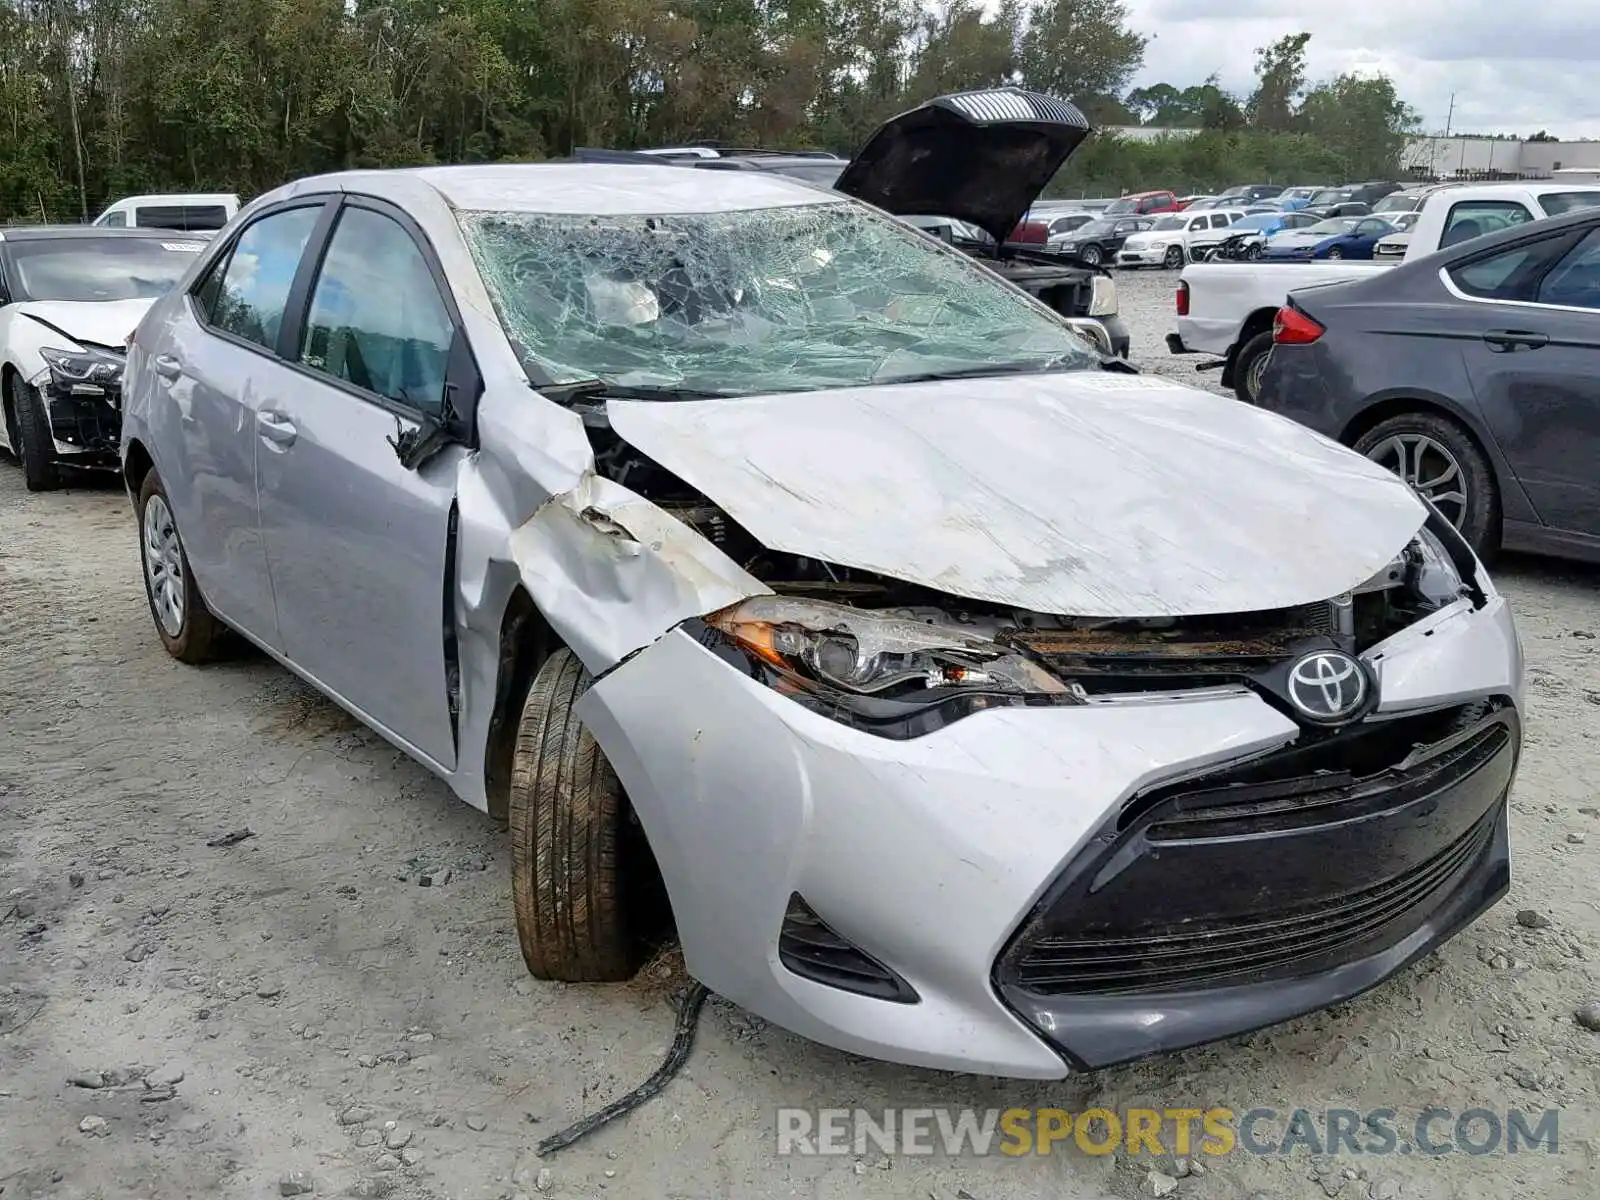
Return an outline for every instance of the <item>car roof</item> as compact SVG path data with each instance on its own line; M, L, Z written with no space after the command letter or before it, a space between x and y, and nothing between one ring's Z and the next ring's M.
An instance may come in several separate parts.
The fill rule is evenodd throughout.
M28 226L0 227L0 241L9 242L70 239L94 240L120 238L182 240L190 236L174 230L157 228L129 228L77 225Z
M176 204L199 205L224 204L237 201L238 197L233 193L165 193L163 194L143 194L119 198L105 206L109 208L121 205L160 204Z
M342 172L304 178L257 199L257 204L309 193L345 190L402 203L420 187L439 194L452 208L468 211L615 216L738 211L847 202L840 194L770 171L684 170L664 161L660 165L639 163L511 163Z

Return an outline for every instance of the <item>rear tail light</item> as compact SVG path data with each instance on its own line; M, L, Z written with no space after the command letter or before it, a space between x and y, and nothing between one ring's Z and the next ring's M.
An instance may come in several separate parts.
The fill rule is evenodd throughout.
M1302 311L1292 306L1281 307L1273 320L1273 343L1280 345L1303 345L1315 342L1323 334L1325 327Z
M1178 316L1185 317L1189 315L1190 307L1190 287L1186 281L1180 280L1176 290L1176 311Z

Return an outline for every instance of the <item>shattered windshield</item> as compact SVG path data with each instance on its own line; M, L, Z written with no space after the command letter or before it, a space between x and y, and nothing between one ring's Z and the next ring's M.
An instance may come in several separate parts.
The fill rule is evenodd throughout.
M508 212L463 213L460 224L503 323L536 385L599 380L618 386L726 396L858 386L946 373L977 374L1098 367L1098 354L1044 308L948 247L860 205L844 202L699 214L597 216Z

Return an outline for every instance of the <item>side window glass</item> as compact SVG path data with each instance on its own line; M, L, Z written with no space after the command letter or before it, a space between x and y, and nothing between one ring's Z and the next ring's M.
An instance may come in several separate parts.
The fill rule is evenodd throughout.
M1540 303L1600 310L1600 229L1593 230L1546 273L1539 284L1535 298Z
M288 296L300 259L321 211L320 204L278 212L254 222L242 232L222 270L206 280L196 299L214 327L270 350L275 348Z
M1561 255L1566 235L1540 239L1449 269L1449 275L1455 286L1468 295L1490 300L1509 301L1535 301L1542 281L1550 267Z
M125 212L117 211L108 214L98 223L106 227L127 227L127 218Z
M1225 213L1214 213L1210 215L1210 223L1212 228L1223 228L1228 226L1230 222L1229 215Z
M1483 200L1479 201L1462 201L1452 206L1447 215L1440 246L1446 248L1510 225L1533 220L1532 216L1522 204L1516 201Z
M411 235L393 219L365 208L348 208L341 214L312 294L300 356L303 363L373 393L427 412L438 413L442 406L447 366L454 328L427 263Z

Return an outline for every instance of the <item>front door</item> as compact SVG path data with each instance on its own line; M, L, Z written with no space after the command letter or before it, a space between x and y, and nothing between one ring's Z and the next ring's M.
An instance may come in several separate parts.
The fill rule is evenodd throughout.
M318 274L309 283L305 316L280 349L300 383L263 403L258 419L256 452L262 525L286 658L384 729L447 769L455 765L456 750L447 667L447 562L460 449L453 446L412 470L403 465L393 442L443 407L447 367L457 330L419 243L394 214L364 201L348 200L337 217Z
M1469 375L1488 426L1544 525L1550 529L1600 535L1600 309L1600 228L1575 240L1570 230L1450 269L1452 287L1479 312L1479 337L1463 343Z

